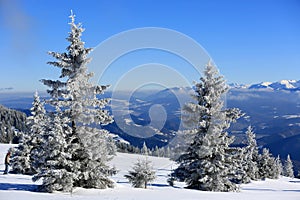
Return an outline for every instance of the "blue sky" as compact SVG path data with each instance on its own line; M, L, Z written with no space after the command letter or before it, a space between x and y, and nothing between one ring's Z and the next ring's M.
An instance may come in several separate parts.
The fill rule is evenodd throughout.
M83 37L87 47L96 47L102 42L114 35L131 29L147 27L157 27L170 29L186 35L200 44L209 54L217 65L221 72L229 82L244 83L248 84L263 81L276 81L282 79L300 79L300 1L294 0L196 0L185 1L181 0L114 0L96 1L86 0L82 1L60 0L43 1L35 0L1 0L0 5L0 55L1 61L0 88L13 87L15 91L30 91L47 89L37 80L44 78L58 78L58 71L45 63L53 59L47 55L47 51L54 51L63 52L68 44L65 39L69 30L69 17L71 8L76 15L76 22L82 22L85 29ZM107 84L114 84L120 77L137 66L153 62L164 64L182 74L189 81L200 78L185 61L169 53L155 50L147 50L122 56L107 73L103 80Z

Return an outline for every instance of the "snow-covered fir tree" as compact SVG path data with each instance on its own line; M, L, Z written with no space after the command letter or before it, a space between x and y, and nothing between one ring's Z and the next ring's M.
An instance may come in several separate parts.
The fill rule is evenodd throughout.
M113 183L109 177L117 171L113 168L108 166L108 162L113 156L115 148L113 143L107 131L103 130L101 127L114 121L105 108L110 99L98 99L98 96L104 93L108 86L101 86L93 85L90 80L94 74L87 71L87 65L91 59L87 57L93 48L85 48L84 43L81 39L81 35L84 30L80 24L75 24L75 17L72 13L70 22L71 30L67 39L70 44L67 48L67 53L48 52L57 60L47 63L61 69L61 74L58 80L50 80L42 79L42 83L49 87L47 91L52 97L48 102L54 107L59 107L63 113L61 116L69 118L68 119L71 130L70 134L63 134L69 136L65 139L69 144L69 148L70 160L68 160L72 165L72 169L65 169L70 171L72 179L73 187L102 188L113 187ZM47 176L40 175L40 178L47 178ZM65 148L59 148L62 150Z
M159 153L160 157L167 157L166 153L166 149L164 147L160 147L162 148L159 148Z
M169 146L168 145L166 149L165 147L165 153L164 157L171 158L171 150Z
M155 146L155 147L152 152L154 153L152 155L154 156L161 157L159 148L157 147L159 146Z
M144 141L143 146L141 150L141 153L144 155L149 155L149 150L145 142Z
M227 151L228 153L231 152L232 160L234 160L234 164L232 167L231 171L232 173L228 175L231 181L237 184L245 183L249 183L250 181L250 179L246 171L246 157L245 150L244 148L236 147L235 148L231 148Z
M276 165L275 158L272 156L267 148L264 148L262 154L259 155L258 163L259 177L259 178L264 180L264 179L268 178L273 179L277 179L279 176L278 172L276 168Z
M179 165L177 169L175 169L171 176L180 181L185 181L188 188L211 191L234 191L238 189L237 185L230 180L234 178L232 176L239 164L236 158L236 152L228 146L233 143L233 138L228 136L226 129L229 128L231 122L235 121L242 115L239 109L224 109L223 97L228 90L228 88L223 77L219 75L219 73L215 66L210 61L205 68L204 75L195 86L195 95L193 95L195 103L190 103L185 106L184 111L186 112L185 119L185 124L192 129L196 129L194 134L190 136L194 137L193 138L187 149L176 161Z
M20 142L16 148L15 146L15 150L11 157L11 173L24 174L32 175L34 172L31 167L30 158L31 146L28 145L29 142L27 141L30 141L30 136L27 135L27 133L23 133L23 134L20 139Z
M29 126L30 130L22 135L20 142L12 156L12 171L15 173L29 174L31 175L36 173L36 169L33 167L32 162L34 162L35 156L43 138L42 138L45 131L45 125L47 121L46 113L43 102L41 102L38 92L35 92L31 110L31 115L27 119L27 125Z
M285 176L289 177L294 178L293 165L292 161L289 154L288 154L284 164L284 174L283 172L284 176Z
M251 180L253 180L257 180L259 177L257 163L259 154L258 151L257 143L255 137L255 132L254 134L253 129L250 125L247 129L246 133L247 139L247 145L244 152L245 154L244 158L245 162L244 169L247 175L250 180L248 180L245 181L248 182Z
M279 154L275 160L276 166L275 165L276 169L275 168L277 175L278 173L278 178L279 176L279 175L283 175L283 167Z
M68 122L68 118L62 116L61 117L62 113L57 106L55 113L52 113L51 120L49 121L47 133L42 136L44 136L40 146L35 154L36 158L34 160L33 165L37 170L37 174L34 174L33 181L38 181L41 177L43 183L38 190L47 192L60 191L71 192L73 188L73 184L75 176L72 171L73 163L70 162L72 156L69 152L69 145L66 139L70 134L71 130L67 124Z
M152 181L156 178L155 171L154 171L150 161L146 158L142 160L138 160L135 164L134 163L133 170L128 172L130 174L123 176L128 179L131 184L132 182L132 186L136 188L147 188L147 184Z

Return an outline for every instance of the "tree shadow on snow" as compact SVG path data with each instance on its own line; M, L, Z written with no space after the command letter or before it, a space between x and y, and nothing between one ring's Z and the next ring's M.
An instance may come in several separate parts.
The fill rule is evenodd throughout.
M282 190L270 189L266 189L260 188L262 189L258 188L244 188L241 190L256 191L267 191L276 192L280 191L287 192L300 192L300 190L292 190L286 189L288 190Z
M129 185L129 181L117 181L117 183L121 184L128 183Z
M282 190L285 192L300 192L300 190Z
M0 190L6 190L23 191L29 191L33 192L37 191L38 185L30 184L25 184L9 183L0 183Z
M177 188L181 188L177 186L171 186L168 184L159 184L153 183L155 184L149 184L150 186L159 187L168 187Z
M300 183L300 181L288 181L291 183Z
M157 187L170 187L170 185L166 184L149 184L149 185Z
M242 190L255 191L273 191L274 192L279 190L271 189L257 188L242 188Z
M157 169L157 171L164 171L171 172L171 170L162 168L158 168L160 169Z

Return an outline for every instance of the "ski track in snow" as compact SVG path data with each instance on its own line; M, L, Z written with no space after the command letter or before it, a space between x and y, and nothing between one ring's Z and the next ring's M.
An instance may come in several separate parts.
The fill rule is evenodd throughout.
M75 188L72 193L55 192L50 194L37 192L34 191L36 187L41 182L33 183L30 176L14 174L2 175L4 168L3 160L7 151L13 145L5 144L0 144L0 199L19 200L65 200L69 199L76 200L90 199L105 200L149 200L158 199L187 200L197 199L212 200L281 200L285 199L292 200L300 200L300 179L283 177L278 180L254 181L249 184L242 184L240 192L209 192L185 189L183 183L176 183L175 187L170 187L166 181L171 169L177 167L175 163L165 158L148 157L152 162L156 171L157 179L146 189L141 189L133 188L124 177L132 167L136 160L144 157L139 155L120 153L110 162L120 171L116 175L111 178L115 181L115 188L102 190L98 189L91 189Z

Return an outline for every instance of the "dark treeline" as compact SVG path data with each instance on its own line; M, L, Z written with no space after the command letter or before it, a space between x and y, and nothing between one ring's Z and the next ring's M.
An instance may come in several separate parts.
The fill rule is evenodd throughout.
M0 143L18 143L20 132L24 132L27 130L26 123L26 114L22 112L7 108L1 105L0 106Z

